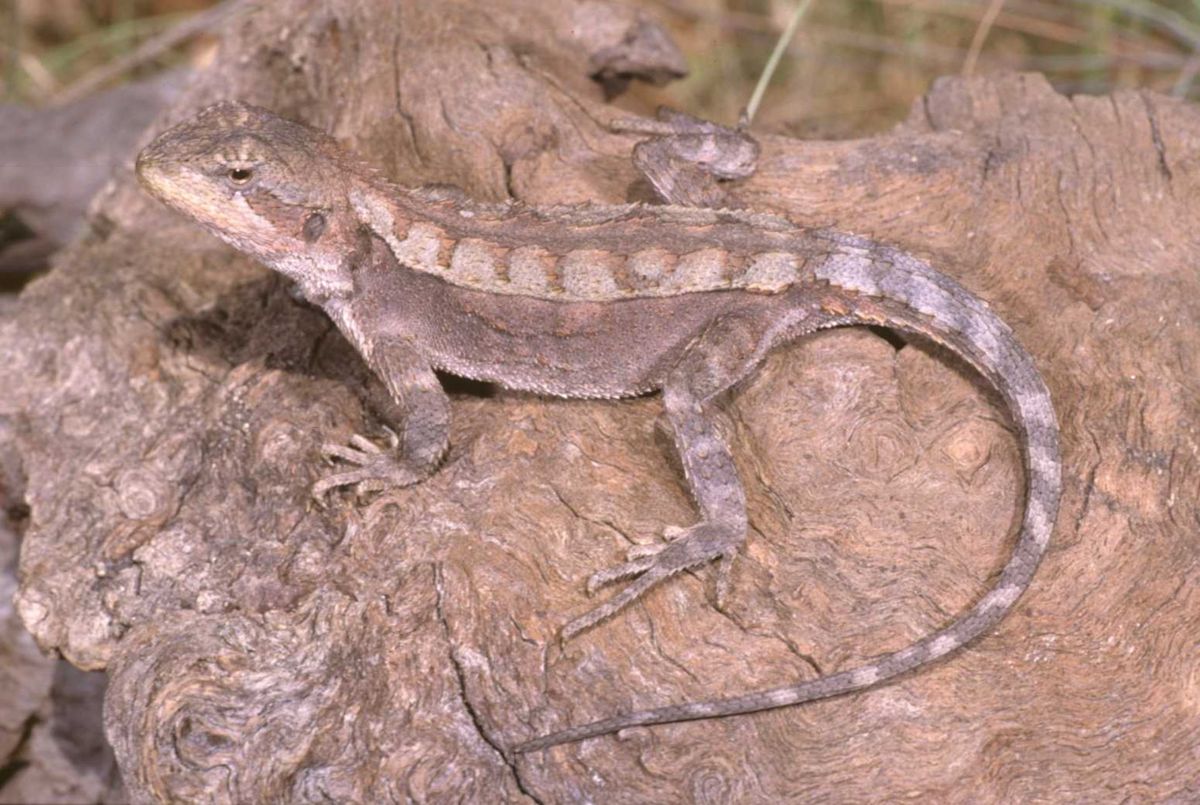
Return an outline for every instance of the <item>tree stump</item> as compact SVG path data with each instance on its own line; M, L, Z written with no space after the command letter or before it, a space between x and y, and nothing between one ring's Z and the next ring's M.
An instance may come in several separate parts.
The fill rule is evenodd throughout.
M695 515L670 449L656 428L659 400L564 402L456 384L450 457L428 483L365 501L341 494L321 508L310 499L321 444L373 426L353 388L375 382L321 312L293 299L284 283L141 194L127 164L94 207L90 233L0 316L0 414L20 455L29 520L22 547L17 608L38 643L84 669L107 669L105 725L133 801L855 801L915 798L969 802L1200 799L1200 589L1197 584L1200 261L1200 111L1148 91L1065 99L1035 75L939 82L898 129L872 139L817 143L764 135L759 173L733 190L744 204L885 241L924 257L985 299L1011 324L1046 375L1064 432L1065 495L1052 546L1030 592L996 631L931 667L869 692L750 716L638 729L507 761L502 749L540 733L635 708L744 693L846 668L938 629L980 596L1009 553L1022 502L1018 446L998 398L949 354L865 328L828 332L778 351L725 405L725 426L748 490L752 528L724 612L712 605L710 569L668 582L614 619L560 646L556 630L589 606L585 578ZM629 77L665 78L683 67L667 38L644 13L604 2L349 0L324 7L283 0L235 16L218 57L145 137L221 98L240 98L325 129L401 183L451 182L476 197L543 203L626 200L642 191L628 157L636 138L609 132L610 98Z

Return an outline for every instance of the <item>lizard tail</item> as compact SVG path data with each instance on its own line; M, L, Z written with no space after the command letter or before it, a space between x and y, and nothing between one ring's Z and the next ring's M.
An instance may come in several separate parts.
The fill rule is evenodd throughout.
M1028 586L1049 541L1058 508L1061 480L1057 422L1047 389L1031 358L1017 341L1011 330L982 302L957 283L910 255L849 235L825 234L833 246L831 254L815 271L815 279L829 284L831 292L847 300L851 311L837 323L875 324L915 332L950 347L977 368L1001 393L1022 436L1027 484L1023 519L1017 543L993 588L952 624L900 650L877 657L859 667L791 685L722 700L681 704L625 714L549 734L518 745L515 752L528 752L634 727L742 714L836 696L871 687L930 662L962 646L998 623Z

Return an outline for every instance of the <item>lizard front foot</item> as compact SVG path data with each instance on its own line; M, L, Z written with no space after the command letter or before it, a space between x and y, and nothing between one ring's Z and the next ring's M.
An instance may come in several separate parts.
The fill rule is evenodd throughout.
M722 605L728 591L733 557L745 536L745 527L721 522L702 522L689 528L669 528L663 532L669 542L657 545L637 546L630 550L626 562L593 574L586 583L589 594L602 586L633 577L631 583L612 598L570 622L562 630L563 640L568 639L611 616L640 597L656 584L684 570L718 559L717 598L718 606Z
M364 436L354 434L347 445L328 443L321 446L323 456L351 465L353 469L329 473L312 487L312 496L321 500L329 490L353 485L357 493L361 494L412 485L425 479L430 473L413 466L397 455L395 443L386 450ZM393 433L391 441L396 442Z

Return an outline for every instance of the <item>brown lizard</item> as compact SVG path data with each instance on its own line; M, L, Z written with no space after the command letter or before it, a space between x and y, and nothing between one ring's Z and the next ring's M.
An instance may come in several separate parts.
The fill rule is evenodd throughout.
M383 381L391 395L397 445L388 450L361 436L322 449L344 466L315 485L314 495L347 485L366 491L413 484L434 473L447 447L449 404L434 369L521 390L563 397L620 398L658 389L701 520L686 529L668 529L666 543L632 551L628 561L593 575L588 588L632 578L621 592L563 627L567 638L610 616L673 574L716 560L719 596L727 589L730 564L747 531L746 498L731 455L709 415L712 400L752 372L774 346L820 329L846 325L878 325L912 332L945 345L971 363L1002 394L1022 437L1028 491L1017 545L993 588L953 623L909 646L836 674L735 698L634 712L529 740L514 751L529 751L635 726L739 714L827 697L876 685L954 650L998 623L1026 588L1050 539L1060 497L1058 430L1048 391L1029 355L986 304L918 258L861 237L821 230L803 230L774 215L651 204L549 208L478 203L447 193L394 187L317 130L241 103L223 102L161 134L138 156L137 173L151 193L231 244L293 280L308 301L323 308Z

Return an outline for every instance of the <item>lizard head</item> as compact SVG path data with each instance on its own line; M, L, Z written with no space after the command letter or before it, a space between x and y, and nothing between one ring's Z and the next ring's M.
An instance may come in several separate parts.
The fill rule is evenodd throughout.
M250 105L227 101L208 107L194 117L165 131L141 151L136 161L137 176L148 191L166 205L190 217L231 245L297 281L310 298L343 294L351 280L345 262L356 242L357 227L348 199L350 175L334 141L321 132Z

